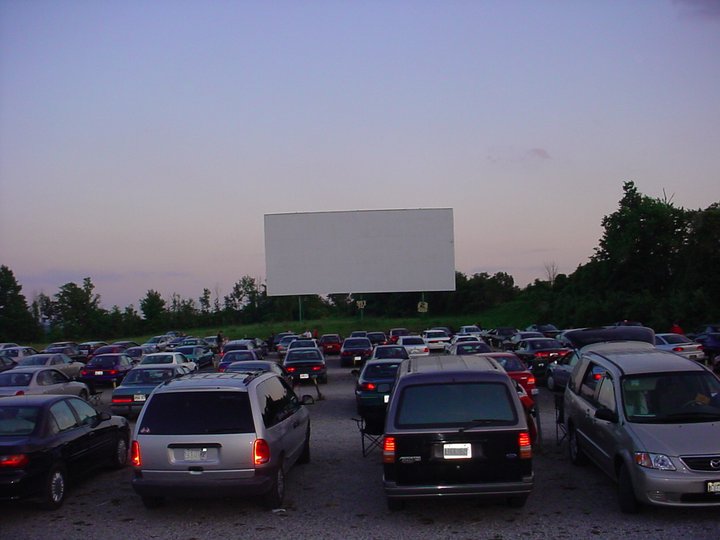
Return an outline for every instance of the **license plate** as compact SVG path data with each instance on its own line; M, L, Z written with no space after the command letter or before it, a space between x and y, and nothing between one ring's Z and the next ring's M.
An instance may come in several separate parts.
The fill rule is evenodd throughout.
M146 396L142 394L137 394L133 396L133 400L137 402L142 402L146 401Z
M534 395L535 395L539 394L539 390L536 388L535 388L531 390L531 394Z
M688 358L693 359L697 359L698 355L694 354L692 354L688 356L690 357Z
M103 375L104 372L102 371L96 371L94 372L96 376L100 376Z
M206 460L207 456L207 450L203 448L199 448L195 449L184 449L184 461L202 461Z
M385 404L389 403L389 400L390 396L388 395L384 395L383 398Z
M472 458L472 448L470 443L447 443L443 445L443 455L444 459L465 459Z
M708 481L706 485L707 492L710 493L720 493L720 481Z
M309 374L308 374L303 373L299 375L300 380L301 379L309 379Z
M362 359L362 357L360 356L355 356L354 359L356 361L361 361Z

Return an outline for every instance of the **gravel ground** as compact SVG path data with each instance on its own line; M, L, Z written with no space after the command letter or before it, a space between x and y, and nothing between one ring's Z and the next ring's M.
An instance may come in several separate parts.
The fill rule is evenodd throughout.
M320 386L325 398L310 406L312 421L311 464L295 466L289 474L285 508L268 511L249 499L171 500L157 510L146 510L130 486L131 469L104 472L75 484L63 508L47 513L28 503L3 503L0 507L0 539L48 538L58 539L91 538L116 539L141 538L195 539L214 538L464 538L503 539L518 538L717 538L720 534L717 509L679 509L647 508L639 515L627 516L618 511L614 484L594 467L572 467L565 455L564 445L556 446L552 397L544 388L540 396L543 444L535 453L536 488L523 509L512 509L502 504L460 499L443 499L409 502L401 512L388 511L381 483L382 469L379 451L362 457L360 435L354 421L354 377L333 358L329 359L329 384ZM100 408L108 407L110 391L104 393ZM303 387L299 393L315 394L313 387Z

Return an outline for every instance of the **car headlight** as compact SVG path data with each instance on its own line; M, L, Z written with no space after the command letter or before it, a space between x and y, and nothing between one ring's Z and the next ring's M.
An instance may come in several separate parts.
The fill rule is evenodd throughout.
M641 452L635 452L635 463L643 467L661 470L677 470L668 456L660 454Z

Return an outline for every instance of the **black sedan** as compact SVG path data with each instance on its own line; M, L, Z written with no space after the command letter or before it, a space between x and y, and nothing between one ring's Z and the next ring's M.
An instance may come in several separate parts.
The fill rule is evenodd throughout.
M69 478L80 476L104 466L120 468L127 464L130 432L128 423L126 419L97 411L85 401L72 396L48 395L7 397L0 400L0 499L39 498L42 508L55 509L62 505L66 497Z
M525 363L538 381L546 382L548 366L553 362L558 361L570 353L571 349L562 346L557 340L549 338L532 338L519 341L515 352Z
M283 362L283 366L292 377L294 383L313 382L314 380L323 384L327 383L327 370L324 357L319 349L315 348L299 348L289 350Z

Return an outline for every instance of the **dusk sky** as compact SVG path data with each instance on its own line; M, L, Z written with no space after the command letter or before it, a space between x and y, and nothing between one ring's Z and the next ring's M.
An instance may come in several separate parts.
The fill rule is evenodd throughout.
M415 1L86 1L0 0L0 263L11 267L29 303L40 292L53 296L63 284L91 277L104 307L136 305L149 289L197 299L205 286L222 298L243 275L265 279L263 216L268 213L369 209L448 208L454 209L456 269L466 274L505 271L521 286L545 276L547 263L569 274L590 258L602 234L601 219L617 209L624 180L634 180L640 192L692 210L720 201L720 0Z

